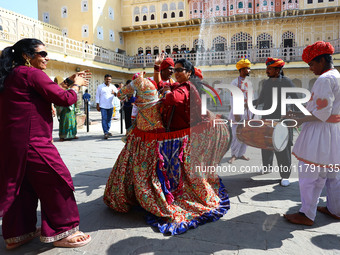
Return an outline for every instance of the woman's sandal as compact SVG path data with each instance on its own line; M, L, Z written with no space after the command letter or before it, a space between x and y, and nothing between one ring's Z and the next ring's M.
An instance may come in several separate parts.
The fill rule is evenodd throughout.
M30 235L25 239L21 241L14 243L12 243L6 244L6 248L7 250L11 250L16 248L22 245L27 243L32 240L36 237L40 236L41 234L41 228L39 228L41 227L37 228L35 232Z
M87 244L91 241L91 237L90 235L86 235L82 232L79 231L65 238L60 240L53 243L54 246L59 247L70 248L74 248L83 246ZM77 239L77 237L81 237L81 236L85 238L87 238L86 239L82 241L77 241L73 242L70 240L74 239Z

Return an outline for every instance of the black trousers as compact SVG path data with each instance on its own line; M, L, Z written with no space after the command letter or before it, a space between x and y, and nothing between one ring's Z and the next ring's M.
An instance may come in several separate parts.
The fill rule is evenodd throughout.
M132 108L134 107L130 106L124 106L123 109L124 110L125 124L126 129L130 128L132 124L131 118L132 112Z
M262 160L264 168L268 169L272 168L273 162L274 152L276 157L278 165L281 178L283 178L288 179L291 173L291 147L292 146L288 145L287 146L283 151L279 152L268 150L263 149L261 150L262 154Z

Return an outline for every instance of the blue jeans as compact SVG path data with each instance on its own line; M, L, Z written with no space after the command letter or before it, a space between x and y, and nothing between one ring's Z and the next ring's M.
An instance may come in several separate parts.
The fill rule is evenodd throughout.
M113 108L108 109L100 108L101 112L102 120L102 126L104 133L105 134L109 132L111 126L111 122L113 113Z

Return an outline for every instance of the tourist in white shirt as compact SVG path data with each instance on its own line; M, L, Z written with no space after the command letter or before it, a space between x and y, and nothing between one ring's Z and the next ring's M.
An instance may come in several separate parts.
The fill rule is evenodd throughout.
M111 125L111 121L113 113L114 105L114 97L115 97L117 92L118 92L117 88L112 84L111 85L112 76L108 74L107 73L104 77L104 83L98 86L96 96L96 104L97 110L101 112L102 120L102 126L104 134L104 139L106 139L110 136L112 136L113 135L109 132Z

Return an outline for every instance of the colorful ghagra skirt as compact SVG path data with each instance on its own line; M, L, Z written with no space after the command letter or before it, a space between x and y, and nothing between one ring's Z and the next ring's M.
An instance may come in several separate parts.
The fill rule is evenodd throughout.
M201 123L194 127L178 131L165 133L153 133L141 131L136 128L132 130L122 151L117 159L107 182L103 199L106 205L119 212L126 212L135 205L139 205L149 212L147 216L147 223L158 228L161 233L174 235L183 233L190 229L209 222L215 221L227 213L230 207L228 195L222 181L214 171L205 171L211 166L217 166L229 148L231 139L229 128L225 125L214 125L213 121Z

